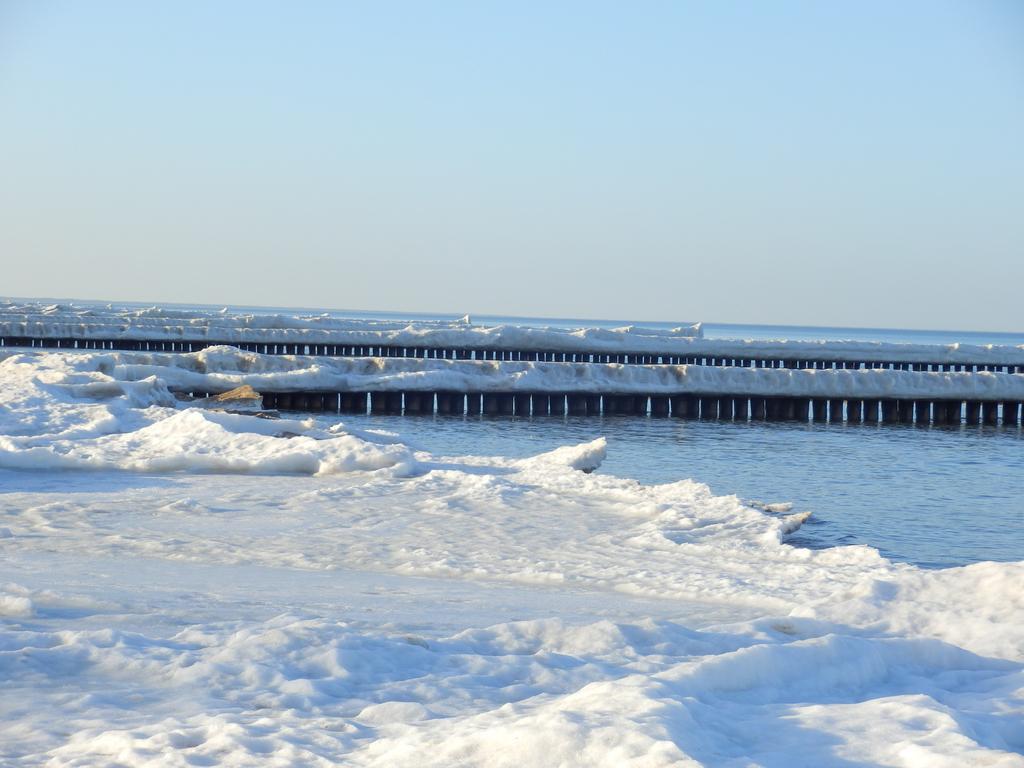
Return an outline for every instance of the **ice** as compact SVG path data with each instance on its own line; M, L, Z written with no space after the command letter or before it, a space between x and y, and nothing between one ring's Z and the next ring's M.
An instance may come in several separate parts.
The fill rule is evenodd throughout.
M760 369L688 365L672 366L389 358L333 358L285 355L265 355L222 346L191 353L115 352L19 352L0 359L6 381L19 371L41 370L51 389L31 395L48 401L57 389L80 399L127 395L131 406L171 404L171 391L222 392L247 385L259 392L322 391L531 392L668 395L685 393L828 398L971 400L1024 401L1024 374L984 372L932 372L872 369L856 370L812 369ZM29 414L21 428L46 414Z
M715 495L696 479L650 486L599 471L615 439L565 446L527 459L425 453L392 434L353 429L334 420L274 419L188 407L168 397L178 375L292 375L308 361L265 359L228 349L204 355L132 357L136 353L14 354L0 362L0 759L3 765L533 766L1024 766L1024 563L984 563L940 571L893 563L864 546L809 550L785 543L808 515L781 501L768 504Z
M614 329L590 328L533 327L524 325L474 325L468 315L449 321L394 321L340 318L325 314L258 314L251 312L158 307L142 308L69 304L42 305L38 302L0 302L0 337L32 337L86 339L207 340L223 343L255 342L300 344L341 343L360 345L380 345L576 351L655 351L676 340L701 337L701 323L678 326L671 330L633 326Z
M246 472L320 474L389 468L397 472L415 472L416 464L410 451L402 445L371 441L339 431L319 429L314 422L285 419L267 420L248 415L208 410L205 401L197 407L177 402L163 379L150 375L134 381L116 378L117 365L104 357L48 355L17 356L0 361L0 392L7 404L0 412L0 467L27 469L120 469L144 472L151 471Z
M38 302L0 302L0 337L26 337L100 339L192 340L225 343L254 342L300 344L340 343L362 345L612 353L617 352L779 360L813 360L1024 365L1024 346L953 344L940 345L832 340L801 341L783 340L704 339L700 322L669 329L635 326L613 328L582 327L573 329L516 325L483 326L470 323L468 315L453 321L394 321L338 318L327 314L261 314L223 309L218 311L167 307L138 308L73 304L42 305Z
M630 325L616 328L589 327L569 328L520 325L482 325L469 322L469 314L455 320L408 321L343 318L328 314L288 313L261 314L224 308L217 311L183 307L152 307L102 306L72 303L44 305L37 301L0 301L0 337L197 341L221 343L336 344L482 350L487 349L597 353L621 353L772 360L872 361L883 362L1024 366L1024 346L956 343L940 345L849 340L729 339L704 339L701 323L683 324L670 329Z

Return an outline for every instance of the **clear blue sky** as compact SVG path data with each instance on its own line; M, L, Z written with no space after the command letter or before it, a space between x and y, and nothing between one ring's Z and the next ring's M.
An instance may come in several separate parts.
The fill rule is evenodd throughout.
M649 319L1010 330L1024 329L1024 3L1017 0L802 2L495 3L187 2L0 0L0 295Z

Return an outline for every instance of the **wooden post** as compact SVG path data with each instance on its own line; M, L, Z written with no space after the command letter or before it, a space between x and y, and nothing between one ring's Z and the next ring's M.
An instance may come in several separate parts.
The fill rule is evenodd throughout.
M947 401L946 406L946 423L960 427L962 419L962 401L957 400L955 401Z
M520 392L514 393L514 411L516 416L525 417L529 417L531 414L530 401L531 403L531 397L530 393Z
M1020 409L1021 404L1017 402L1004 401L1003 406L1003 421L1004 425L1016 425L1018 422L1018 412Z
M866 424L877 424L879 420L880 401L872 399L865 399L863 406L863 419Z
M550 414L554 416L564 416L566 412L566 396L562 393L551 393L548 399L550 411Z
M899 403L899 409L898 418L900 423L909 424L913 423L914 410L913 407L913 401L907 400L901 400Z
M742 422L746 422L749 417L749 398L745 396L733 397L733 404L734 420Z
M667 417L669 414L669 399L667 396L657 395L652 395L650 398L650 407L652 417Z
M775 397L767 397L765 400L766 420L771 421L777 421L781 419L783 411L781 398Z
M602 398L600 394L589 394L585 396L586 402L586 406L588 415L599 416L602 412Z
M765 421L767 417L766 406L766 398L762 396L755 396L751 398L751 419L754 421Z
M532 416L545 416L549 414L549 408L550 398L547 393L533 393L531 397L532 405Z
M454 403L453 398L454 393L447 391L439 391L436 393L437 409L437 413L440 415L451 415L453 412L453 407Z
M434 410L433 405L433 393L425 393L417 391L404 392L405 409L405 413L418 415L428 413L432 414ZM429 408L426 402L429 396Z
M277 395L278 409L287 411L292 409L292 394L287 392L282 392Z
M919 425L928 425L930 422L930 414L929 401L925 400L914 400L915 418L915 423Z
M994 402L986 401L982 403L982 414L983 420L986 425L996 425L998 420L997 418L998 404Z
M882 422L888 424L897 423L899 416L899 412L898 401L889 399L881 401Z
M497 415L499 411L498 398L497 393L489 392L485 392L482 397L483 405L483 414L490 416Z
M569 414L575 416L583 416L587 415L587 396L580 394L569 394L567 397Z
M967 401L965 409L966 413L966 423L970 425L977 425L980 421L981 403L977 401Z
M795 398L785 397L780 399L780 418L787 421L792 421L797 419L797 403Z
M854 398L846 401L846 420L851 423L861 423L865 415L865 411L866 401L859 398Z
M371 414L381 414L386 412L386 392L370 392L369 398L370 402L370 406L369 409Z
M365 392L343 392L341 396L340 408L342 413L365 414L367 409L366 404L366 400L367 396Z
M700 416L700 397L693 395L686 395L684 401L686 408L686 418L697 420Z
M514 414L514 397L512 393L500 393L497 397L499 414L507 416L510 416Z
M700 418L704 420L714 419L718 419L718 401L717 397L709 396L700 396Z
M843 399L831 399L828 401L829 405L829 421L832 423L840 423L844 420L843 411Z
M821 398L812 400L813 414L813 421L818 422L822 422L827 421L827 400Z
M956 401L947 401L947 413L946 418L948 423L956 426L960 426L962 422L962 412L963 402L958 400Z
M721 420L732 420L733 416L733 407L732 398L727 396L721 396L717 398L718 400L718 418Z
M847 411L846 418L848 423L861 423L861 415L862 401L858 399L848 399L846 405Z
M696 400L692 395L681 394L679 395L674 395L670 397L671 413L673 417L682 418L695 418L692 414Z
M811 417L811 411L812 401L808 398L794 398L794 407L795 419L800 422L807 423Z

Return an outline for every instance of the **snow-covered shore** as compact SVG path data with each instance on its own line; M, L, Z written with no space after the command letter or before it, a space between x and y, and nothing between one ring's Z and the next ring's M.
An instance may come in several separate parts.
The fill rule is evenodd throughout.
M128 368L120 353L17 356L0 361L0 758L3 765L534 766L1023 766L1024 758L1024 563L984 563L936 572L890 562L866 546L808 550L785 544L806 515L717 495L693 479L652 486L595 472L614 440L571 445L527 459L431 455L407 446L399 436L353 429L333 420L275 420L196 409L173 401L166 381Z

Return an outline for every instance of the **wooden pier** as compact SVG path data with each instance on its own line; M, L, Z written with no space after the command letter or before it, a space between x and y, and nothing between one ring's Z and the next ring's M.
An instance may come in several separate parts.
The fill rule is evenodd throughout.
M267 409L321 413L406 415L540 417L589 416L623 416L740 422L767 422L873 424L906 424L947 426L974 425L1020 426L1022 417L1021 401L898 399L830 399L795 397L768 397L720 394L682 394L678 395L631 393L598 394L578 392L553 393L535 392L364 391L360 392L263 392L263 406Z
M1024 363L994 363L982 360L940 361L916 361L881 359L867 355L848 359L835 359L835 355L814 354L807 351L787 351L789 357L747 356L702 354L685 355L630 352L531 350L518 349L403 346L333 343L271 342L240 342L196 340L0 336L0 346L55 349L140 351L179 353L198 352L213 346L232 346L241 350L260 354L341 357L368 357L491 361L551 362L634 365L697 365L798 370L861 370L868 369L941 372L983 372L1024 373Z
M873 359L836 360L822 358L836 353L822 348L815 359L667 355L626 352L583 352L315 343L248 342L223 345L215 341L5 337L0 337L0 346L11 348L173 353L197 352L212 346L231 346L248 353L296 356L288 365L315 365L301 357L337 358L336 362L318 361L318 385L328 391L273 391L273 387L259 387L265 409L319 413L521 417L623 416L742 422L1020 426L1024 396L1024 364L995 364L991 360L922 362ZM413 374L421 389L400 389L392 379ZM514 388L518 378L527 374L534 392ZM452 390L450 381L466 382L480 391ZM372 366L353 358L375 358ZM501 361L511 365L498 367L486 364ZM573 389L549 391L562 385ZM174 369L175 362L159 362Z

